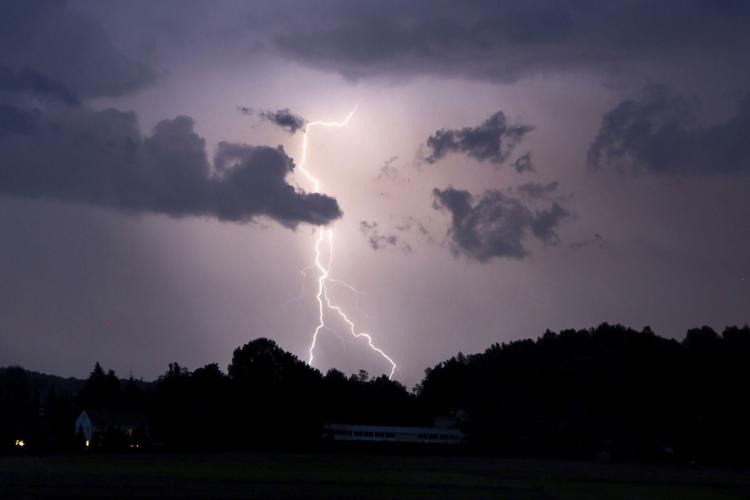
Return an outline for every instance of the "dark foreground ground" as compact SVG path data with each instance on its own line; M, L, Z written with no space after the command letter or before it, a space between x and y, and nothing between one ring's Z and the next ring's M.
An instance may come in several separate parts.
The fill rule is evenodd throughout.
M234 453L230 454L161 454L13 457L0 457L0 499L65 498L275 498L279 499L308 498L370 499L381 498L415 499L419 498L492 499L653 499L683 500L702 499L750 499L750 468L715 468L692 466L596 465L584 463L500 459L479 457L330 455L316 454Z

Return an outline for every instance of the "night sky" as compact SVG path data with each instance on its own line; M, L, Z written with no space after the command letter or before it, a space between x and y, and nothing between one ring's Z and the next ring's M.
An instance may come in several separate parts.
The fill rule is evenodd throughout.
M0 364L83 377L97 361L123 375L154 379L174 360L193 369L215 360L225 367L235 347L264 336L305 360L318 317L314 246L321 223L334 231L335 252L330 277L354 286L357 294L338 281L328 282L329 295L398 365L394 378L410 386L420 381L424 369L453 355L481 351L493 343L538 336L545 331L618 322L680 339L689 326L747 324L750 298L750 3L741 0L452 2L348 1L88 1L3 1L0 34ZM329 310L316 346L314 367L387 374L390 367ZM356 107L346 127L310 129L306 167L321 183L320 194L299 171L305 126L313 121L341 121Z

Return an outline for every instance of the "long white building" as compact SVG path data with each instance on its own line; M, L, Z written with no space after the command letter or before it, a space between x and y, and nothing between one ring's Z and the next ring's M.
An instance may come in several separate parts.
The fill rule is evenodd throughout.
M378 442L411 443L438 444L458 445L464 443L464 434L457 429L430 427L405 427L338 424L326 424L323 428L323 438L335 441L355 441Z

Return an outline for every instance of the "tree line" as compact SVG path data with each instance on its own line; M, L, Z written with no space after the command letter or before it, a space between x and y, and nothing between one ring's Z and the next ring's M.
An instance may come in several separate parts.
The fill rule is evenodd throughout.
M459 354L426 370L423 380L411 390L384 376L371 378L364 371L348 376L334 369L321 373L268 339L258 338L235 350L226 373L215 363L193 370L172 362L165 373L152 383L122 378L96 364L88 379L77 386L68 381L64 392L53 382L16 366L0 370L0 442L7 452L20 437L38 450L73 450L81 446L72 424L82 409L139 412L146 417L149 445L166 449L209 449L213 450L318 447L323 423L430 426L434 417L452 416L465 434L469 449L478 453L587 459L718 462L747 462L750 445L750 406L747 395L750 378L750 327L728 327L720 334L708 327L689 330L682 341L660 337L647 328L640 331L618 325L603 324L593 329L548 331L536 339L494 344L482 353L469 355Z

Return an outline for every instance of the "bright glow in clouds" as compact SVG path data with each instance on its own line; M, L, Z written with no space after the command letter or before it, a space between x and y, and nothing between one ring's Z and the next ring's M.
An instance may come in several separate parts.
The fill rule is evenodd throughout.
M316 297L318 302L319 322L314 331L309 351L308 364L312 365L318 335L325 326L325 309L336 312L339 316L348 326L351 334L356 338L365 338L369 348L384 358L391 366L389 379L392 377L397 367L396 363L383 351L374 345L372 337L368 333L358 332L354 324L339 305L333 304L328 295L327 283L332 282L341 283L357 294L358 292L350 285L340 281L331 279L330 274L333 262L333 230L319 225L317 238L314 245L315 257L315 265L320 273L318 280L318 287ZM301 160L298 168L314 186L314 192L320 192L320 182L305 168L307 156L307 148L310 129L315 126L340 128L347 125L356 110L356 106L342 122L327 122L317 121L308 123L304 130ZM321 262L321 244L327 239L328 249L328 262L326 267Z

